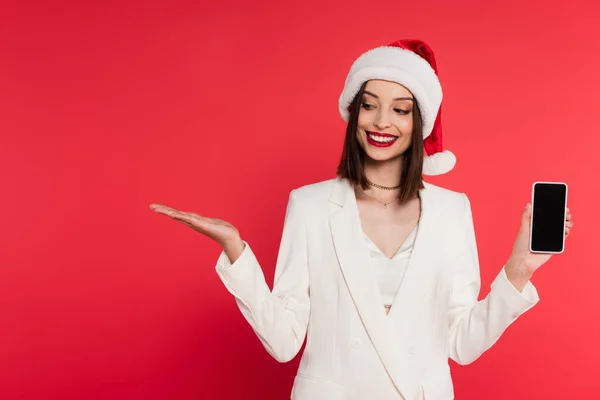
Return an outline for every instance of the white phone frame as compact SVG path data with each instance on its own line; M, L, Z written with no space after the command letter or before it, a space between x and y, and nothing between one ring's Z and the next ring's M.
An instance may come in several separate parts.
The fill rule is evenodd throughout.
M530 226L529 245L529 251L533 253L542 254L560 254L564 252L565 248L565 229L567 210L568 186L565 182L536 181L532 185L532 199L531 203L532 207L531 214ZM534 207L535 185L539 183L540 184L559 184L565 186L565 200L564 211L565 209L563 228L563 237L562 250L557 252L547 251L534 251L531 247L532 243L533 229L533 217Z

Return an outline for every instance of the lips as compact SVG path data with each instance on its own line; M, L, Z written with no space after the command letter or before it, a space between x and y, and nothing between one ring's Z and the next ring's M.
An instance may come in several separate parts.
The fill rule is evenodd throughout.
M366 131L367 140L369 144L373 146L382 148L383 147L390 147L398 138L398 136L386 133L375 132L371 131ZM382 142L376 141L380 138L393 138L393 140Z

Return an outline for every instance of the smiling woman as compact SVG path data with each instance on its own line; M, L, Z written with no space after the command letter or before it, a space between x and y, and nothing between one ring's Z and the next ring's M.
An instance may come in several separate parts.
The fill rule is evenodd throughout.
M480 283L478 253L470 202L467 195L424 182L423 175L443 174L454 168L455 156L443 150L440 112L442 93L431 48L420 40L403 40L365 52L352 65L338 104L341 116L348 123L342 154L335 178L299 187L290 192L272 291L267 284L262 269L248 243L230 223L153 204L155 211L171 216L223 245L215 270L265 348L277 360L285 363L296 356L308 336L291 395L292 400L326 399L331 400L450 400L455 396L447 359L468 365L492 346L508 326L540 300L529 278L550 256L528 253L530 208L526 208L512 253L496 277L489 294L478 302ZM568 213L565 233L573 226Z
M370 160L399 159L398 171L402 171L401 181L404 182L398 194L398 202L403 203L414 197L423 186L422 181L424 152L423 141L423 127L421 114L418 103L407 88L395 82L380 80L370 80L361 84L360 88L349 107L350 110L360 110L360 112L350 112L342 154L337 170L337 175L350 180L364 190L370 188L365 175ZM391 137L396 139L387 143L381 143L377 141Z

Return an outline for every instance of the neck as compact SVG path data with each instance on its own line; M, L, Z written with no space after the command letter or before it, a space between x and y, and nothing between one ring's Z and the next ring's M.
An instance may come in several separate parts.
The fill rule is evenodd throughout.
M364 164L364 173L369 181L376 184L388 187L394 187L400 184L402 168L403 168L403 157L398 157L392 160L380 161L373 160L366 157Z

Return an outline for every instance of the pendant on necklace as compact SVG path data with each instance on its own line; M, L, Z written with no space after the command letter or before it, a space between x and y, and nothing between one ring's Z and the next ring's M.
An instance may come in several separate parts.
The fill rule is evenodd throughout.
M387 204L385 204L383 205L386 210L387 208Z

